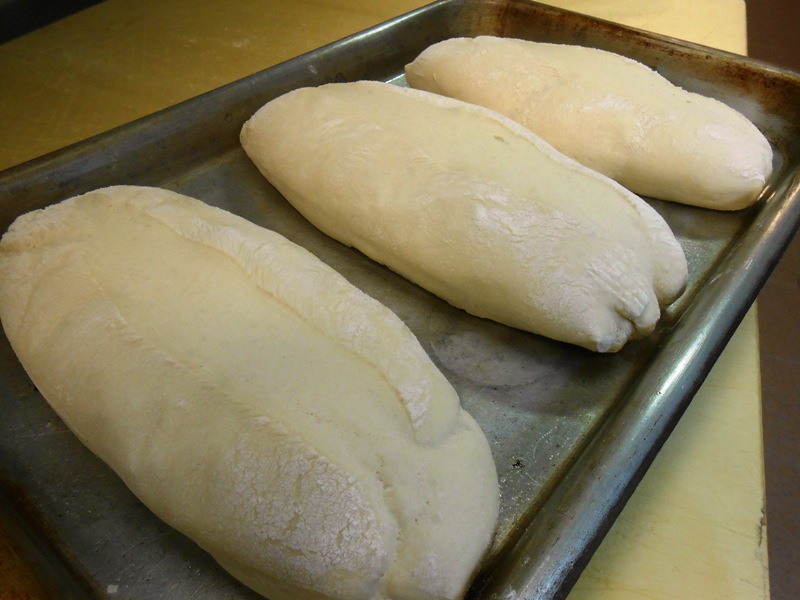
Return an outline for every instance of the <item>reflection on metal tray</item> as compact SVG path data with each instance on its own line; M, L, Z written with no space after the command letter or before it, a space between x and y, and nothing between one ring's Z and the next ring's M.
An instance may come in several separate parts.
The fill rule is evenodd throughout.
M405 321L460 394L464 407L477 419L491 442L501 483L502 503L498 533L492 552L470 594L475 598L555 598L564 596L697 390L800 222L799 182L795 171L800 147L800 77L744 58L615 25L529 2L445 0L90 140L5 172L0 178L0 232L18 215L96 187L117 183L165 186L224 208L282 234L310 250L360 288L389 306ZM497 35L601 47L640 60L683 87L719 98L744 113L767 134L775 149L776 170L762 201L751 210L723 213L653 201L681 241L690 263L689 290L667 311L656 333L612 356L595 354L467 315L313 228L266 183L238 146L239 127L263 103L291 89L333 81L377 79L403 84L402 67L429 45L447 37ZM37 546L55 586L69 585L75 597L102 597L115 592L130 598L250 598L254 595L230 578L194 544L159 521L133 497L116 476L78 442L36 392L4 337L0 343L0 409L4 415L0 443L0 495L24 517L27 540Z

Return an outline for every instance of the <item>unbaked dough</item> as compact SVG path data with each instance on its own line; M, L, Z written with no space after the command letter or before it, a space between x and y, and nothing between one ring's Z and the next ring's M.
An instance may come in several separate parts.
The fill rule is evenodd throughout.
M294 243L229 213L175 193L150 188L116 187L99 190L20 217L0 241L0 317L10 342L36 386L76 435L109 465L156 515L193 539L246 585L274 600L323 599L448 599L461 597L492 537L498 510L498 481L488 442L474 420L461 409L455 391L429 359L413 335L393 313Z
M454 38L432 45L405 69L408 85L491 108L524 125L563 153L616 180L637 194L703 207L725 210L745 208L757 199L772 171L772 148L760 131L741 114L717 100L683 90L641 63L616 54L593 48L484 36L476 38Z
M244 126L240 137L245 150L268 180L307 218L326 234L354 247L458 307L473 314L599 351L616 351L631 338L651 333L659 318L661 307L679 296L686 283L687 265L681 248L664 220L646 203L616 183L562 155L521 126L490 110L438 95L379 82L357 82L298 89L267 103Z

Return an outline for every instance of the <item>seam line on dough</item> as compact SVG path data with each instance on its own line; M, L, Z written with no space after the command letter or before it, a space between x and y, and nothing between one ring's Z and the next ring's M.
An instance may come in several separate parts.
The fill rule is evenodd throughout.
M412 410L398 386L399 382L395 382L388 373L363 353L358 351L352 344L342 343L344 338L327 331L279 295L260 284L251 269L239 259L223 247L210 243L191 232L184 231L156 215L151 213L152 208L156 208L165 204L163 202L144 209L131 203L129 205L186 240L203 246L219 253L229 260L244 272L250 282L259 290L277 302L288 311L295 315L314 330L331 340L357 357L359 361L365 363L375 370L404 408L414 432L420 427L427 413L428 403L424 403L423 420L415 419ZM202 218L194 218L208 228L208 232L218 231L228 226L214 223ZM247 248L248 252L255 256L261 250L269 250L268 245L260 243L256 249ZM335 273L331 268L325 265L325 269L330 269Z

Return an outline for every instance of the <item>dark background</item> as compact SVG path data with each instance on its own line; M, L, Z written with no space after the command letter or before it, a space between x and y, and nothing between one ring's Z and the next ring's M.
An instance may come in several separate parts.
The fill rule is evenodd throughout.
M71 14L100 2L100 0L0 0L0 44L8 41Z
M768 281L758 299L761 352L762 400L765 461L768 552L772 600L800 600L800 449L800 313L800 237L796 237ZM749 55L800 72L800 0L747 0Z
M792 243L758 298L759 325L761 334L761 363L767 518L768 554L772 600L800 600L800 432L800 307L800 236ZM800 71L800 0L746 0L748 20L748 46L750 55L761 60ZM0 0L0 44L67 15L97 3L99 0Z

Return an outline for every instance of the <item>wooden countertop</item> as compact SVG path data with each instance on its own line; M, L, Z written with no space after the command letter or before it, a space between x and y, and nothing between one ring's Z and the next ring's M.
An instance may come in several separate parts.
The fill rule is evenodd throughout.
M413 0L319 0L279 0L224 3L208 0L149 2L134 0L109 0L0 47L0 126L5 142L0 148L0 170L28 160L232 81L427 3ZM747 317L571 594L570 600L614 598L693 599L760 599L769 597L765 529L762 521L764 494L761 430L758 333L754 307ZM551 0L551 4L649 30L741 53L746 53L746 17L744 0L662 0L645 3L634 0ZM3 598L44 598L24 562L16 558L14 545L0 535L0 588Z

